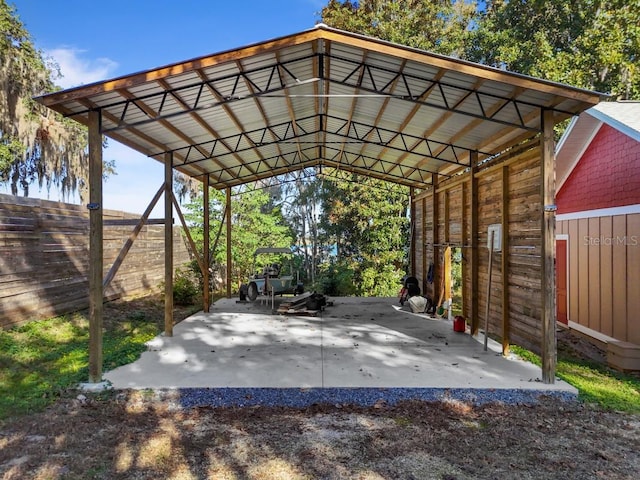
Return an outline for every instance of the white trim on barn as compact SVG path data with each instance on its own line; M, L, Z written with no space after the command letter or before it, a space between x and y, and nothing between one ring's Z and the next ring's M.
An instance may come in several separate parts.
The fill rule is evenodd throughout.
M592 142L603 126L603 122L599 122L597 125L593 126L593 129L585 140L584 143L579 150L575 152L570 164L564 175L558 179L558 184L556 194L559 193L565 183L591 144ZM556 151L558 156L560 153L563 145L571 132L568 129L566 135L562 137L561 141L558 146Z
M560 214L556 215L556 221L583 219L611 216L635 214L640 213L640 204L631 205L591 210Z

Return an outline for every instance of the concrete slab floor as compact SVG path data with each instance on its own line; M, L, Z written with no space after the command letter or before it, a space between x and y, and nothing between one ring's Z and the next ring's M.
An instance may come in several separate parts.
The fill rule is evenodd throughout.
M518 389L578 393L575 388L558 379L554 384L542 384L540 367L518 359L502 357L499 344L489 340L488 352L483 349L484 337L454 332L452 324L446 319L434 319L399 306L396 298L339 297L317 317L272 314L271 306L259 303L237 303L235 298L216 301L209 313L198 313L175 325L173 337L158 336L148 343L149 350L137 361L108 372L104 376L115 388L154 389L189 388L421 388Z

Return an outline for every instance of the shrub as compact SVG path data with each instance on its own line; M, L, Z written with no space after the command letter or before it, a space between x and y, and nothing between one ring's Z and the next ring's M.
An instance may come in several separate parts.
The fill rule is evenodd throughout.
M397 295L401 287L402 273L390 264L377 264L371 263L360 271L361 281L361 294L365 296L384 297L392 297Z
M191 272L180 269L177 269L175 274L173 286L173 298L175 303L179 305L190 305L196 303L199 296L200 291L198 287L198 283L192 276Z
M317 278L316 282L318 290L322 293L333 296L351 296L356 294L356 287L354 283L354 274L353 269L344 262L333 262L330 264L321 265L321 270Z

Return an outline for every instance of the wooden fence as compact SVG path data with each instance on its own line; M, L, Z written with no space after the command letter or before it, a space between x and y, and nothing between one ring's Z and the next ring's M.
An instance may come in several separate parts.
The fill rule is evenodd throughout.
M501 338L508 350L508 343L516 343L540 353L542 333L542 225L541 158L539 142L533 142L520 152L478 168L473 173L469 172L442 183L431 189L414 197L415 220L414 229L415 247L413 273L421 282L422 291L437 302L441 294L442 284L443 253L446 246L462 248L462 271L463 315L469 319L475 316L481 329L485 326L489 262L488 237L488 225L499 224L503 225L502 252L493 254L492 286L490 290L489 333ZM429 277L432 263L434 275ZM474 263L477 272L471 271Z
M88 247L89 235L88 210L83 206L0 194L0 328L74 311L88 307ZM164 225L148 225L142 229L114 279L105 292L105 300L135 296L157 290L164 279ZM104 210L104 266L106 274L133 229L131 225L113 225L119 220L140 218L135 215L117 211ZM189 261L189 253L182 237L182 229L174 226L174 266L180 267Z

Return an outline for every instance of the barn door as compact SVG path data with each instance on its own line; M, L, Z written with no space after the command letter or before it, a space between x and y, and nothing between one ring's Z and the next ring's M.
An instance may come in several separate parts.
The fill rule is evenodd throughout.
M568 317L567 312L568 308L567 295L568 286L567 275L568 271L567 264L567 239L556 239L556 309L557 321L568 325Z

